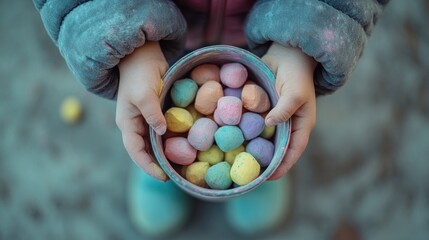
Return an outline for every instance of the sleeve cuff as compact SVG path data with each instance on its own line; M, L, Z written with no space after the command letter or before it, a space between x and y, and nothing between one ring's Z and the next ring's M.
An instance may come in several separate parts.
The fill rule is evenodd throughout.
M260 1L255 5L246 22L245 31L249 44L250 49L260 56L265 54L272 41L285 46L298 47L306 54L313 57L319 64L315 70L314 79L317 94L320 95L331 93L343 85L346 80L354 69L362 53L367 40L367 37L363 28L359 23L340 11L321 1L315 0L289 1L275 0L269 1Z
M123 57L133 52L135 48L142 46L147 41L159 41L165 56L168 60L177 56L183 49L185 41L186 22L180 11L171 1L160 0L140 1L128 1L117 0L113 1L90 1L77 6L65 16L58 32L58 39L57 44L70 69L87 90L100 96L111 99L115 98L119 82L119 73L117 65Z

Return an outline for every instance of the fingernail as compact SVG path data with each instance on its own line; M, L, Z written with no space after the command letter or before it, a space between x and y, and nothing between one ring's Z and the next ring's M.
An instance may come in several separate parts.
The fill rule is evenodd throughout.
M266 125L270 127L275 125L275 123L273 119L271 118L267 118L266 121Z
M163 125L160 125L155 128L154 127L155 132L159 135L163 135L166 131L166 125L162 124Z
M162 169L157 164L153 163L152 168L153 172L152 173L155 178L163 182L166 182L168 179L168 177Z

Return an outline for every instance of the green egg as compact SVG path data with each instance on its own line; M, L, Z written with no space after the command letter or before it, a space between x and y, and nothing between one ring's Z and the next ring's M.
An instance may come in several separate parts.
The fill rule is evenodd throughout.
M185 108L186 107L194 101L196 94L198 90L198 85L191 79L183 79L175 82L172 87L170 92L171 98L173 102L176 106Z
M220 162L210 167L207 171L205 177L205 182L213 189L223 190L227 189L231 186L232 182L230 174L231 166L226 162Z
M242 132L239 127L235 126L221 126L215 133L215 139L216 143L223 152L227 152L237 148L244 142L244 137Z

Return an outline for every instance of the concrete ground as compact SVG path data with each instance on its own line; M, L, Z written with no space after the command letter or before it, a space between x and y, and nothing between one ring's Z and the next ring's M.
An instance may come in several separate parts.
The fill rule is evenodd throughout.
M292 212L282 229L265 237L269 239L332 239L341 236L347 239L398 239L429 239L429 62L426 58L429 54L429 1L418 0L410 1L392 0L370 38L363 57L353 75L346 85L333 95L319 98L317 124L305 154L291 172L294 186ZM127 214L126 197L126 178L132 163L122 146L120 134L114 123L115 103L101 99L85 92L71 74L43 27L39 15L30 1L12 1L0 0L0 232L1 239L147 239L132 226ZM180 239L218 239L222 234L225 239L238 238L226 224L222 204L197 202L193 220L176 236ZM78 97L84 103L85 115L81 124L72 127L61 122L58 111L61 101L69 95Z

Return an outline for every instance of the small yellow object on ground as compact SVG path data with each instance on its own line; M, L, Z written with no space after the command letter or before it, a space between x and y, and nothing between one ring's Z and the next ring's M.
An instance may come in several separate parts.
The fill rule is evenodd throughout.
M193 123L193 118L191 114L185 109L177 107L173 107L169 109L168 109L166 113L165 112L165 117L167 124L167 129L172 132L181 133L186 132L192 127Z
M234 163L232 166L230 174L233 182L239 185L244 185L249 183L258 177L260 172L260 166L256 159L250 154L246 152L242 152L237 155L235 159Z
M76 124L81 119L82 115L82 106L80 102L77 98L73 97L67 97L62 103L61 105L60 112L61 117L63 121L69 124Z

